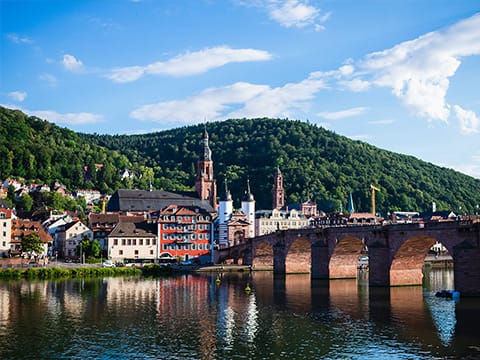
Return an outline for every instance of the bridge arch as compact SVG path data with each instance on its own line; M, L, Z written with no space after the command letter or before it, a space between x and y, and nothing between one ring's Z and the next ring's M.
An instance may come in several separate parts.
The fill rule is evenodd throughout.
M299 237L291 242L287 250L285 261L285 269L286 273L311 273L311 245L310 241L302 237Z
M425 235L417 235L407 239L400 245L395 253L390 266L390 286L407 285L421 285L423 278L423 268L424 262L429 250L437 241L435 238Z
M357 278L358 259L364 246L363 240L353 236L348 236L343 238L336 243L332 253L330 256L329 267L329 277L333 279L338 278Z

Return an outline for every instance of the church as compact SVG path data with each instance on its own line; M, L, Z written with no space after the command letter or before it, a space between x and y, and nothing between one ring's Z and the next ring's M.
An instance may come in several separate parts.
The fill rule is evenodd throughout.
M214 215L218 208L217 199L217 189L213 171L213 162L211 156L208 133L205 128L202 141L203 147L200 158L197 163L197 174L195 184L195 192L172 192L160 190L137 190L121 189L116 191L109 200L106 211L111 212L120 212L124 214L141 213L147 213L153 211L157 211L173 204L180 206L189 206L198 207Z

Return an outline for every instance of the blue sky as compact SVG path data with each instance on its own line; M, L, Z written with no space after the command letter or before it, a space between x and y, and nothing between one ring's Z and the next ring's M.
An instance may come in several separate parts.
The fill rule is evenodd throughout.
M108 134L134 134L152 132L187 125L236 118L278 117L308 121L353 139L364 141L384 149L406 154L480 178L480 3L469 0L364 0L171 0L70 0L0 0L1 25L0 54L0 105L17 108L78 132Z

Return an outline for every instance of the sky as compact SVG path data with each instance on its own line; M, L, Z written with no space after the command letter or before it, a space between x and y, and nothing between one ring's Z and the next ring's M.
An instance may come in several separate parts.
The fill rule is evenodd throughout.
M284 118L306 121L352 139L366 142L383 149L412 156L431 163L456 170L480 179L480 2L470 0L100 0L0 0L0 105L20 110L78 132L105 134L143 134L196 124L236 118Z

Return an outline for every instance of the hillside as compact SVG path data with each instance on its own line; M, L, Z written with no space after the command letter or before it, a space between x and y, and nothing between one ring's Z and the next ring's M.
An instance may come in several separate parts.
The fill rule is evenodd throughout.
M30 117L21 112L0 107L0 180L12 177L24 179L29 182L53 184L54 180L66 185L69 190L80 189L98 189L105 192L110 191L123 186L119 169L133 168L128 158L119 152L96 145L72 131L34 117ZM102 164L101 168L94 164Z
M438 210L449 209L457 211L460 207L472 211L480 201L480 180L411 157L382 150L363 142L354 141L313 125L298 121L275 119L241 119L207 124L218 186L222 192L225 176L238 206L246 186L246 178L250 178L251 187L257 202L257 208L270 208L273 178L277 165L283 173L288 202L292 203L309 199L316 201L322 210L337 210L341 202L345 210L348 195L351 190L357 211L370 211L370 184L378 185L381 189L377 194L377 209L384 213L397 210L425 211L430 209L432 201L436 202ZM200 149L203 125L186 127L158 133L130 136L112 136L84 135L86 139L111 149L121 150L132 161L154 169L157 187L174 188L178 182L185 185L194 183L194 165Z
M354 141L321 128L304 122L278 119L239 119L207 124L219 193L223 191L224 181L226 177L237 207L244 192L248 176L257 204L257 208L271 208L271 193L274 174L278 165L283 173L288 204L310 199L318 203L320 209L327 211L338 209L341 203L345 210L348 195L351 190L357 211L370 211L370 183L380 187L381 191L377 193L377 210L383 213L396 210L421 211L430 210L432 201L436 202L438 210L447 209L473 212L480 199L480 180L407 156L383 150L359 141ZM110 192L118 188L147 188L150 180L155 189L172 190L190 190L195 181L195 165L201 146L203 124L143 135L100 135L78 134L36 118L26 116L20 112L0 108L2 126L0 136L0 178L16 176L48 182L56 179L71 188L91 187ZM86 175L82 173L83 164L92 169L96 164L103 164L100 169ZM133 171L134 177L121 181L121 174L125 168Z

